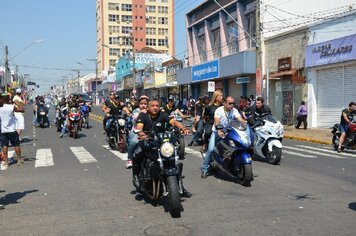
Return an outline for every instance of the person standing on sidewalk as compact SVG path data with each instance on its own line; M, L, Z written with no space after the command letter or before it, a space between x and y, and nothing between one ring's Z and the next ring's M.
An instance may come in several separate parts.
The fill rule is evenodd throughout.
M24 130L25 126L24 117L24 113L22 112L14 112L15 117L15 121L16 131L20 137L21 134L21 131ZM13 102L15 106L16 107L25 108L23 107L27 104L26 103L21 97L22 91L19 87L17 90L16 88L16 94L13 99Z
M304 129L307 129L307 108L304 101L302 101L301 104L298 109L297 114L297 120L298 122L296 126L294 127L297 129L299 129L300 126L303 121Z
M9 166L8 159L8 148L10 141L15 150L17 162L19 164L23 164L24 162L21 156L21 152L19 136L16 130L14 112L23 112L24 110L23 108L12 105L8 105L4 106L8 95L0 95L0 112L1 128L0 141L2 146L3 152L3 166L5 169Z

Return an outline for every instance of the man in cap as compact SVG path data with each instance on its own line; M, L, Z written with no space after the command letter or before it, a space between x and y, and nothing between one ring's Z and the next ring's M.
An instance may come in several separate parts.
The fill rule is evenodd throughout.
M24 121L24 114L23 116L24 110L25 109L20 109L23 110L23 111L19 112L14 111L15 119L15 123L16 131L20 137L20 135L22 130L24 130L25 126ZM19 88L16 89L16 94L13 99L14 106L17 107L24 108L24 107L26 104L26 102L21 98L22 90Z

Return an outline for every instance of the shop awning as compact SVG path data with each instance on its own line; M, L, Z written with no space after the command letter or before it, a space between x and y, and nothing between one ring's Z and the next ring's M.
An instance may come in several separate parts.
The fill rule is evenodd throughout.
M269 73L269 78L279 78L285 76L290 76L297 75L297 71L296 69L292 69L292 70L277 72L273 72Z
M177 83L177 81L172 81L174 82L170 82L162 84L155 86L155 88L171 87L175 87L178 86Z

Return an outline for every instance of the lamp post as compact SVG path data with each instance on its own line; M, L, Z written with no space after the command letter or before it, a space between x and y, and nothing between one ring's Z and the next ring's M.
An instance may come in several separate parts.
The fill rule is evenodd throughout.
M97 98L97 88L98 72L98 61L97 59L93 59L91 58L86 60L90 61L95 62L95 77L96 75L95 80L95 86L96 84L95 89L95 103L98 103L96 102Z

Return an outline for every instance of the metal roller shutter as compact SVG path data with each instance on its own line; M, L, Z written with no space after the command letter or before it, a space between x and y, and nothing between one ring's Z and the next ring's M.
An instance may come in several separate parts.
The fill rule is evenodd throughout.
M356 64L352 65L346 66L344 68L344 92L344 103L343 103L345 107L352 101L356 102Z
M344 91L343 80L343 66L317 70L317 126L322 127L329 128L335 124L335 123L340 122L340 118L341 112L343 105L343 95Z
M233 97L235 99L235 103L240 101L240 97L242 94L242 86L238 84L236 84L236 80L235 79L231 79L229 80L228 95Z
M206 81L207 82L200 83L200 96L208 95L208 82Z
M249 95L254 95L256 98L256 82L255 78L251 78L250 81L250 83L248 83L247 90L247 97L251 96Z

